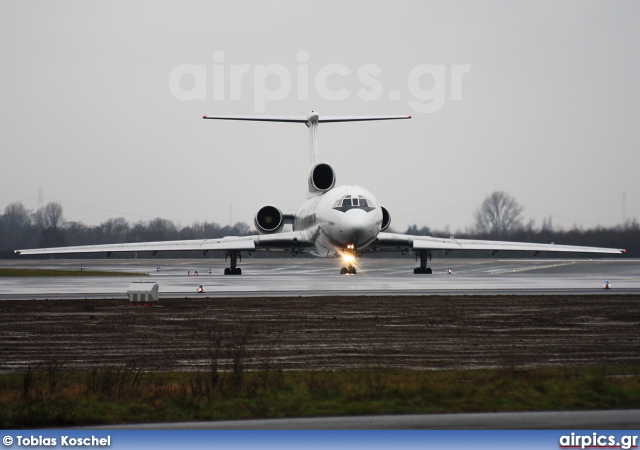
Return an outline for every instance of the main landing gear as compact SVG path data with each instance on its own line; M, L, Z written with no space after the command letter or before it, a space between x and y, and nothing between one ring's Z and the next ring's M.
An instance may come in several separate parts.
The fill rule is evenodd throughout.
M416 254L416 260L419 256L420 260L420 267L414 268L414 274L432 274L432 269L427 266L427 258L431 261L431 252L427 251L422 251L417 253Z
M241 261L241 256L240 252L229 252L225 254L225 262L229 257L230 261L230 267L224 269L224 275L241 275L242 273L241 268L237 267L238 258L239 256Z

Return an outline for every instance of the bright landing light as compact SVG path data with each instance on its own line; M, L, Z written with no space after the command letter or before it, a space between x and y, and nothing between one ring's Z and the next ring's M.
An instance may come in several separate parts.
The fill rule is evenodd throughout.
M355 259L354 255L344 252L346 253L342 253L342 257L345 263L351 263L356 260Z

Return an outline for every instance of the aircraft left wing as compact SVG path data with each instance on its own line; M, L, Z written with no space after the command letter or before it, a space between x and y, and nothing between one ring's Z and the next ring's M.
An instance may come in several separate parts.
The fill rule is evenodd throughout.
M289 250L304 251L313 247L312 243L305 241L300 232L286 232L266 235L232 236L215 239L185 240L111 244L45 248L14 250L16 254L27 255L54 254L101 253L149 251L151 252L170 251L209 251L250 252L260 250L282 251Z
M409 235L381 232L376 240L370 246L377 250L423 251L438 250L448 251L455 250L487 250L493 252L501 251L562 252L598 253L615 254L625 253L624 249L548 244L517 242L462 239Z

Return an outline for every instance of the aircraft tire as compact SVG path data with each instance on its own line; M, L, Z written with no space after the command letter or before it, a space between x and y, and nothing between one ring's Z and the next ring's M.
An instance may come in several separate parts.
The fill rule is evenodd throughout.
M355 268L353 267L349 267L348 269L348 273L354 275L357 273Z
M414 274L432 274L432 269L430 268L420 269L422 268L415 268L414 270Z
M230 275L231 273L231 269L229 268L225 268L224 271L224 275Z
M341 267L340 274L343 275L348 273L348 272L347 268L343 267L342 269Z

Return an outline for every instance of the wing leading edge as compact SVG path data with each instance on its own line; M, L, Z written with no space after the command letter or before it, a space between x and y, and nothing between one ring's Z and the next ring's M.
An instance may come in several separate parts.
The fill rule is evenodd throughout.
M501 241L493 241L447 238L439 238L427 236L419 236L380 232L376 241L371 245L380 250L404 249L417 251L442 250L448 251L455 250L478 250L501 251L525 251L540 252L544 251L559 252L599 253L614 254L626 253L623 249L547 244Z
M314 247L311 243L304 240L299 232L287 232L271 235L254 235L238 237L227 237L215 239L186 240L112 244L46 248L15 250L15 253L25 255L58 254L103 253L149 251L153 252L164 251L210 251L249 252L263 250L277 251L296 250L302 251Z
M216 239L187 240L95 245L15 250L15 253L25 255L99 253L152 251L227 251L234 252L306 250L315 248L312 242L306 241L299 232L286 232L268 235L254 235L238 237L227 237ZM446 251L457 250L520 251L540 252L544 251L616 254L625 253L624 249L516 242L502 241L492 241L419 236L381 232L375 242L370 245L371 250L402 250L417 251L442 250Z

